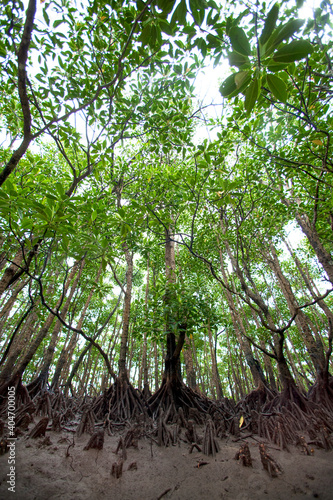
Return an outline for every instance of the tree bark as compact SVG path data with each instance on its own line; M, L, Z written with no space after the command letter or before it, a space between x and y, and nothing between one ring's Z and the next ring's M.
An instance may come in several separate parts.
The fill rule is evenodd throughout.
M319 342L314 338L310 329L309 326L307 317L303 310L299 310L295 320L295 322L302 337L316 371L321 378L325 369L325 359L323 347L319 338ZM282 292L287 302L289 310L292 315L297 311L298 305L297 300L293 292L289 282L283 273L274 247L271 243L269 246L272 257L270 257L266 252L266 257L269 265L277 278Z
M130 315L131 301L132 290L133 272L133 254L129 250L127 243L125 242L123 245L124 252L127 265L126 274L126 289L124 299L123 316L122 323L123 323L121 339L119 359L118 366L119 372L119 376L122 381L128 381L128 376L126 366L127 347L129 332Z
M2 295L9 285L12 279L16 273L23 260L23 253L22 248L19 248L19 249L16 254L11 263L6 269L1 279L0 280L0 296L3 296Z
M321 241L320 237L315 227L311 223L308 216L305 214L301 214L298 212L296 212L296 219L301 228L303 232L306 236L314 251L318 259L326 273L333 286L333 258L329 251L325 248Z
M216 397L219 402L223 397L224 397L220 378L217 365L216 354L215 347L213 343L213 341L212 334L209 317L207 323L207 328L210 350L211 357L212 363L212 377L213 379L216 392Z
M50 328L54 320L55 316L50 312L44 324L40 329L38 333L29 346L26 352L20 361L12 376L12 367L8 368L7 363L4 367L0 375L0 385L5 384L10 378L22 376L26 368L32 359L41 343L47 335ZM66 281L63 291L62 295L59 299L56 305L56 309L60 306L73 278L75 276L77 269L77 265L74 265Z
M59 357L54 374L51 384L51 389L57 386L63 369L66 363L71 359L75 346L77 339L77 333L72 332L70 340L67 346L64 347ZM78 329L82 329L83 324L86 314L94 293L95 287L100 277L102 269L102 264L101 264L97 273L95 280L81 313L79 320L76 327Z

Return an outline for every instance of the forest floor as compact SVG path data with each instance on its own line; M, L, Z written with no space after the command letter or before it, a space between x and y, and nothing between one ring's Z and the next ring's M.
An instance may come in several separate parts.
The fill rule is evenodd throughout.
M4 500L11 498L19 500L86 500L108 499L113 500L190 500L223 499L244 500L248 499L287 500L295 498L315 498L333 500L333 450L327 451L314 447L311 455L304 455L299 447L289 446L289 452L265 441L266 451L281 466L281 473L276 477L272 477L263 469L258 444L264 440L256 436L246 438L252 458L252 467L245 467L235 456L244 442L231 436L217 439L221 449L214 457L205 455L195 449L189 454L190 446L182 437L183 429L175 446L159 447L153 438L145 437L139 439L136 447L130 446L125 452L119 451L115 454L120 438L128 428L111 435L105 434L103 449L83 450L89 439L88 433L78 437L73 433L63 430L59 432L46 431L46 436L34 440L23 435L16 440L15 455L15 494L8 490L9 452L0 456L0 498ZM122 475L118 479L111 474L113 464L120 461L123 453ZM198 434L203 436L203 427L198 427Z

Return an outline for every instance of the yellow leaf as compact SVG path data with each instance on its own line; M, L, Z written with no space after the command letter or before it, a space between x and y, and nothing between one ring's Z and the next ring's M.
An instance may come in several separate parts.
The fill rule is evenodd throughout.
M324 145L322 141L319 139L315 139L311 141L316 145L322 146Z
M241 428L244 422L244 417L242 416L240 417L239 428Z

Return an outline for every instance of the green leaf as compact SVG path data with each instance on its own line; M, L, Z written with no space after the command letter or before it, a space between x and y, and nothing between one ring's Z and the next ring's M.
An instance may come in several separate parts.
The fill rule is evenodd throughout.
M241 71L231 75L224 81L220 87L220 92L223 97L233 97L244 90L247 87L251 80L251 74L247 71Z
M287 98L287 89L286 85L283 80L282 80L277 76L272 74L268 74L267 77L267 83L269 88L272 93L278 100L282 102L286 102Z
M237 93L242 92L249 84L251 80L251 73L248 71L240 71L234 75L235 79L235 83L237 88Z
M170 24L173 26L177 23L178 23L184 26L186 23L186 17L187 9L185 0L181 0L181 1L176 8L173 14Z
M271 36L267 42L265 53L267 55L276 47L283 41L284 41L291 37L295 33L300 30L300 29L304 23L304 20L297 19L293 19L284 25L280 26L273 32Z
M262 33L259 40L262 45L264 45L271 35L275 27L278 16L279 10L279 6L277 2L276 4L274 4L272 8L268 14L266 19Z
M173 30L171 26L166 20L160 18L159 23L161 31L165 33L170 36L173 36Z
M232 52L228 54L229 63L231 66L235 66L239 68L240 68L245 65L250 63L250 61L248 57L235 51Z
M225 97L229 96L230 94L234 92L237 88L235 81L234 74L232 74L226 79L224 81L220 87L219 90L222 96Z
M59 20L55 20L53 24L54 29L55 28L59 26L60 24L64 22L64 19L57 19Z
M272 72L277 72L282 70L288 67L288 63L277 63L272 60L267 64L267 69Z
M294 40L277 51L274 55L273 60L280 63L290 63L301 59L305 57L313 51L313 48L309 41L301 40Z
M243 55L248 56L252 54L251 48L249 42L245 33L243 29L239 27L232 27L229 32L229 36L233 50Z
M50 22L50 20L48 15L46 11L46 7L45 6L42 13L45 21L48 26L49 26Z
M255 78L251 83L246 91L245 96L245 108L248 113L250 113L254 107L255 104L258 98L259 92L259 83L258 78Z
M95 221L95 220L97 217L97 212L98 211L94 210L91 215L91 220L94 221Z
M0 57L4 57L2 58L6 57L7 53L7 51L5 45L2 43L0 43Z
M197 25L198 23L199 27L202 23L204 19L205 10L199 5L201 3L197 0L189 0L190 9L193 17Z
M173 9L175 2L175 0L158 0L157 3L158 7L163 11L163 15L166 15L170 13Z
M57 191L60 196L63 197L65 193L63 186L60 182L57 182L55 185Z
M69 244L69 240L70 241L68 236L67 235L63 235L62 237L61 244L62 247L65 252L67 252Z

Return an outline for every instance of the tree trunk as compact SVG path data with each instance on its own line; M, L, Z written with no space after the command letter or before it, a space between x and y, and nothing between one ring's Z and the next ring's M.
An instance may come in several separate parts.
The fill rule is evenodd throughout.
M318 375L322 378L325 368L325 358L323 348L323 346L316 341L311 332L306 314L300 309L295 319L296 324L305 344L313 364ZM268 263L278 280L283 294L286 299L291 315L296 313L298 306L297 300L293 292L289 282L283 273L274 247L270 243L270 250L272 255L271 259L267 254L266 256Z
M191 389L196 390L197 388L196 375L194 367L192 351L191 343L189 338L186 334L185 339L184 358L185 361L186 379L187 384Z
M277 329L276 328L268 307L254 286L253 280L251 278L252 290L247 284L244 275L231 251L228 241L224 242L234 270L236 273L241 283L241 287L246 294L259 308L262 312L266 320L268 326L273 329ZM276 354L273 356L277 361L281 382L283 389L289 390L291 383L296 387L296 385L290 372L285 358L283 353L284 339L284 335L279 333L279 337L274 333L272 331L272 335L274 343L274 347ZM249 270L245 269L248 276L250 275Z
M26 285L28 284L29 280L25 280L18 283L17 284L12 291L11 295L3 306L0 312L0 338L5 324L19 294Z
M301 214L298 212L296 212L296 219L302 230L306 236L314 251L318 259L326 273L331 283L333 284L333 258L329 251L327 251L321 241L318 233L316 229L310 222L309 217L305 214Z
M59 357L51 384L51 388L57 387L63 368L69 359L71 359L75 346L77 338L77 333L72 332L70 340L67 346L64 347ZM101 264L97 273L94 284L92 287L84 306L80 317L76 327L77 329L81 330L86 314L94 293L95 287L100 277L102 269L102 264Z
M23 260L23 251L20 247L16 254L12 261L12 262L6 269L1 279L0 280L0 296L3 296L2 295L9 285L12 279L18 270Z
M246 332L243 321L236 308L232 293L227 289L225 289L225 293L230 311L233 325L237 338L244 353L246 361L250 369L254 383L258 389L260 389L267 385L262 369L258 360L254 359L250 343L246 336ZM220 267L223 279L226 283L228 282L226 270L224 269L222 252L219 245Z
M213 379L216 392L216 397L219 402L223 397L224 397L220 378L217 365L216 354L215 345L214 347L213 341L209 318L208 317L207 327L208 335L212 365L212 377Z
M47 382L50 368L53 358L58 338L63 326L62 322L58 319L57 319L54 327L52 333L50 341L43 359L43 363L41 368L39 377L28 385L28 391L30 387L38 386L38 389L32 389L37 393L39 389L39 384L42 389ZM86 261L82 260L81 264L73 283L71 287L69 295L66 300L61 311L60 316L64 321L67 314L80 279L85 262Z
M35 338L33 339L26 352L20 361L12 376L12 366L8 369L6 364L1 373L0 378L0 385L4 384L12 378L16 378L22 376L26 368L32 359L41 343L47 335L50 328L54 320L55 316L50 312L44 324L39 331ZM72 269L64 287L62 296L59 299L55 307L57 309L61 304L63 300L63 297L66 293L75 274L77 270L77 263Z
M123 315L122 323L123 323L121 339L119 359L118 366L119 372L119 376L122 381L128 381L128 376L126 366L127 347L129 332L130 315L131 299L132 292L133 270L133 254L129 251L127 243L123 243L123 248L125 252L125 256L127 265L126 274L126 288L124 300Z
M158 389L159 385L159 362L158 355L157 344L158 343L154 342L154 375L155 393Z
M148 375L148 371L147 348L147 330L145 325L144 330L142 361L143 385L143 393L145 397L151 396L150 395ZM149 285L149 257L147 260L147 275L146 279L145 302L145 324L148 325L148 307Z

